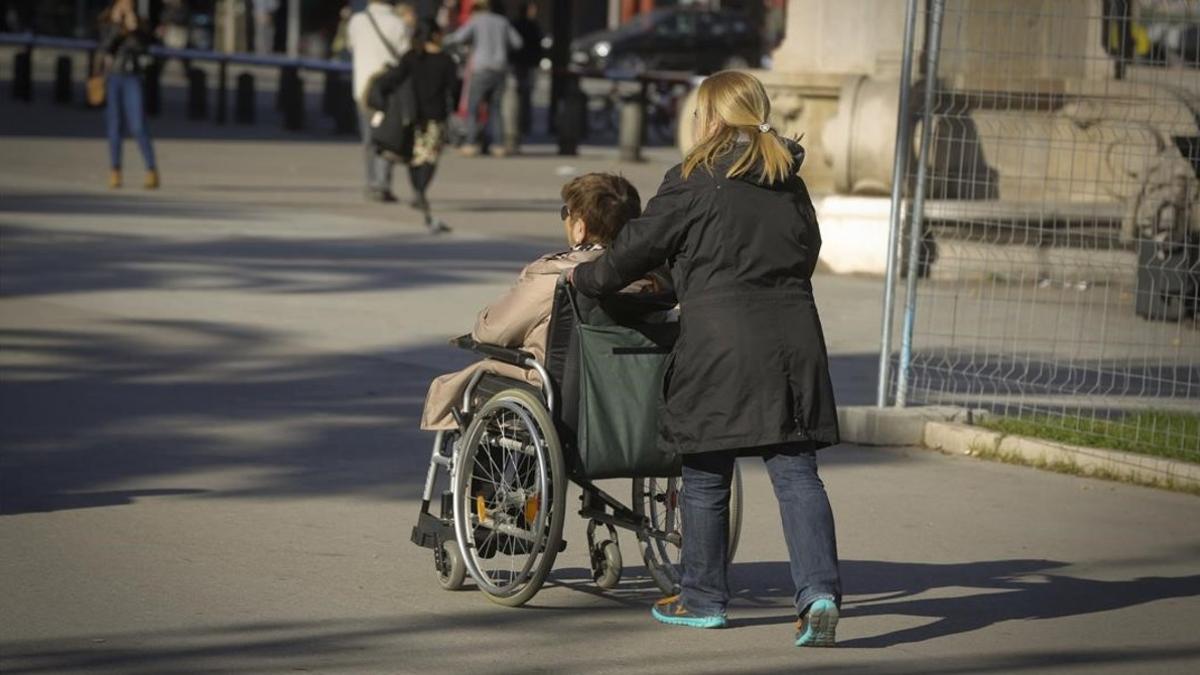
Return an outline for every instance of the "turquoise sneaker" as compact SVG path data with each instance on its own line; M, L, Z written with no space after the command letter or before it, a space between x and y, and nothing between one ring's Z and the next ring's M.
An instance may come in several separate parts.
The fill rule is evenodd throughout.
M839 617L839 609L832 600L822 598L813 602L804 616L797 623L795 642L796 647L835 647L835 632Z
M703 616L694 614L684 606L680 595L675 595L658 601L653 605L651 613L654 619L665 624L705 629L726 627L727 622L725 615Z

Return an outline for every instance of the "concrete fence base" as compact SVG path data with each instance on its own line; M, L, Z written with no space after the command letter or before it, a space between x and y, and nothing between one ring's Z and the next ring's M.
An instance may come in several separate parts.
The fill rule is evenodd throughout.
M838 408L843 441L859 445L920 446L939 451L1013 461L1040 467L1065 470L1078 474L1191 491L1200 490L1200 464L1113 450L1077 446L1001 433L970 424L986 416L986 412L939 406L897 409L861 406Z

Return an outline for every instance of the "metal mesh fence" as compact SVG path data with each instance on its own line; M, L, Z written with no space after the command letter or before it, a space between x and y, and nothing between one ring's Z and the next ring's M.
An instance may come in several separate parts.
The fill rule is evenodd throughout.
M928 0L922 13L924 45L917 45L923 70L910 94L915 108L910 132L917 143L908 170L906 198L905 249L919 241L911 266L901 262L913 292L906 301L912 328L904 334L893 377L893 392L901 403L948 404L989 409L995 418L1046 429L1066 441L1200 461L1200 67L1200 2L1157 0Z

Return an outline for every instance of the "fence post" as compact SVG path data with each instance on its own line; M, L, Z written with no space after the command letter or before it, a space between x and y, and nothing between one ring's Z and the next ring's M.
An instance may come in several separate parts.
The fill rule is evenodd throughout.
M14 55L13 64L13 78L11 87L12 98L16 100L32 101L33 95L32 70L32 47L30 46Z
M193 66L188 72L188 119L195 120L205 119L207 115L207 79L205 71Z
M146 69L144 81L144 99L143 106L147 116L158 117L161 112L161 74L164 68L165 59L156 59Z
M256 100L253 75L247 72L243 72L237 78L236 83L235 106L235 119L238 124L254 124L256 114Z
M926 187L927 160L932 133L933 107L936 101L936 94L942 23L946 0L929 0L929 15L922 120L921 140L919 151L917 180L914 190L914 203L911 223L904 319L896 396L896 407L904 407L906 403L912 350L912 339L915 321L917 285L923 236L923 215Z
M223 58L219 62L218 68L216 113L215 118L216 124L223 125L227 123L228 107L227 103L228 92L227 82L228 60Z
M352 84L349 78L342 74L338 74L334 81L332 98L330 102L332 106L332 113L335 123L335 130L339 133L353 134L357 133L358 117L354 100Z
M281 68L279 90L279 99L283 120L283 128L292 131L303 130L305 119L303 84L300 78L297 66L289 65Z
M886 407L888 399L888 380L892 340L896 277L895 271L899 236L902 225L902 209L903 187L906 178L911 146L910 107L911 76L918 5L917 0L908 0L907 7L899 90L899 103L897 121L897 136L894 160L885 273L878 383L877 388L876 407Z
M55 69L54 102L62 104L69 104L73 97L73 85L72 60L69 55L63 54L56 57Z

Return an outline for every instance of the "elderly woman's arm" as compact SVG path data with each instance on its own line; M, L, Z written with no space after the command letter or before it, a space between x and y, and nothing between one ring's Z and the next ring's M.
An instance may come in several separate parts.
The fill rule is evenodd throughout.
M522 273L517 281L504 296L491 303L478 314L471 336L478 342L507 347L522 347L530 331L549 315L553 299L554 287L557 279L555 275Z
M667 174L656 195L649 202L642 216L627 223L607 251L595 261L581 264L572 271L571 280L581 293L590 297L597 297L615 293L663 265L680 250L684 236L692 219L692 194L685 189L677 167Z

